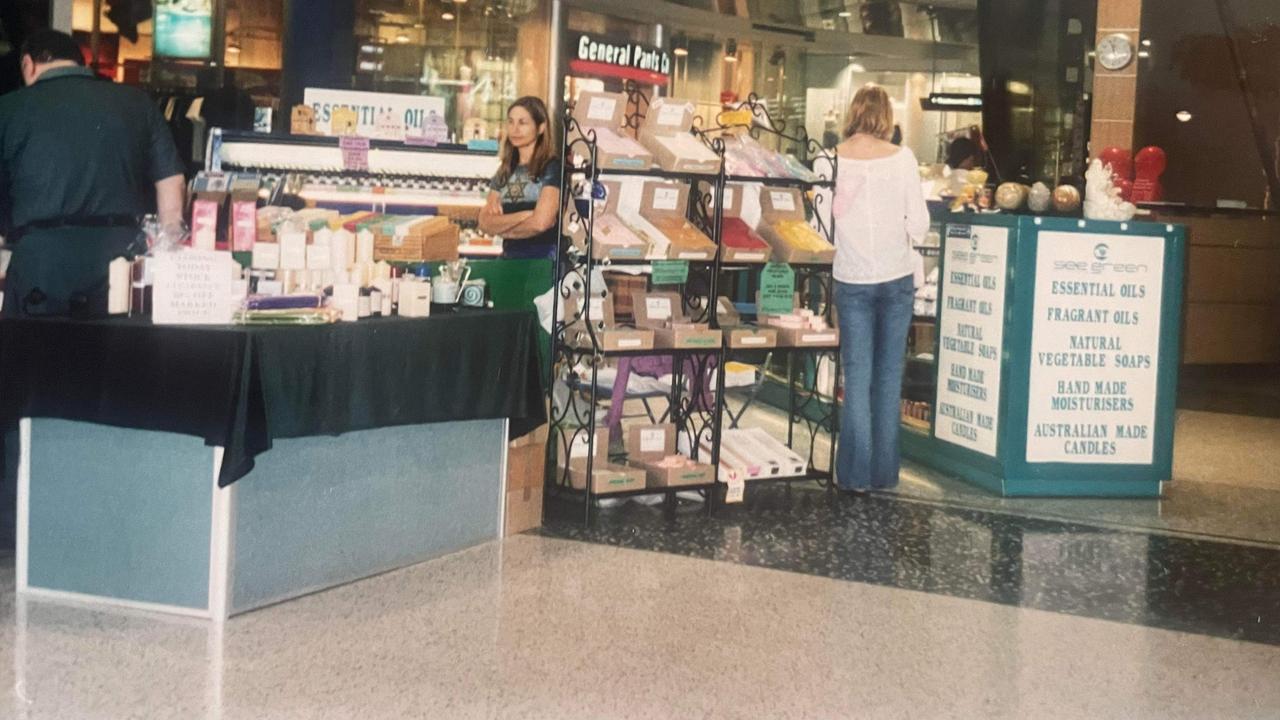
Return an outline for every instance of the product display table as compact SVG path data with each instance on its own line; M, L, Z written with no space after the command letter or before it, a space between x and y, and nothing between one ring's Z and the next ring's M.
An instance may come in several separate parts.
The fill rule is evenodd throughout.
M1006 215L947 215L942 221L932 424L925 431L903 428L903 454L1007 496L1159 497L1163 483L1171 479L1186 235L1181 226L1138 222L1125 223Z
M20 427L17 582L20 592L60 596L219 618L495 539L500 534L507 441L544 423L535 318L531 312L441 311L426 319L389 318L315 327L161 327L134 320L83 321L0 321L0 424Z

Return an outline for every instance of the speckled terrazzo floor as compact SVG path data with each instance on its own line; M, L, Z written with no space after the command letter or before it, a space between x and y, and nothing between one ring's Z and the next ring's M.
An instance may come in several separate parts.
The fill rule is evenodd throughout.
M558 720L630 718L1126 718L1275 718L1280 709L1280 648L750 566L525 535L246 615L217 630L195 623L14 600L11 563L0 559L0 717L28 720L98 718L289 720L295 718L553 718ZM940 544L965 544L967 533L957 527Z
M555 504L543 535L736 563L837 579L1276 645L1280 645L1280 548L1228 543L1116 529L912 501L890 494L854 497L797 487L761 485L750 487L745 504L719 507L713 517L704 517L698 504L687 503L673 520L657 508L629 504L596 513L591 527L582 523L580 505Z

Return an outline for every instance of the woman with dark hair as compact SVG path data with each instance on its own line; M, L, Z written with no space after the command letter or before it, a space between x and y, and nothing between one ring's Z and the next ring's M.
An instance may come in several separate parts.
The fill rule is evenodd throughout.
M500 167L491 182L487 201L479 216L479 230L503 238L504 258L552 258L558 243L556 226L560 207L561 164L555 153L548 111L542 99L526 95L516 100L508 109L506 129L500 155Z

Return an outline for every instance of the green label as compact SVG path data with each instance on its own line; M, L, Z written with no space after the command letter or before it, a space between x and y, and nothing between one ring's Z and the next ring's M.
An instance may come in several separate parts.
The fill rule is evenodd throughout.
M760 286L760 306L757 311L762 314L775 315L787 314L794 310L795 273L788 263L769 262L761 272Z
M689 271L689 262L677 260L655 260L652 264L652 285L679 285L687 282Z

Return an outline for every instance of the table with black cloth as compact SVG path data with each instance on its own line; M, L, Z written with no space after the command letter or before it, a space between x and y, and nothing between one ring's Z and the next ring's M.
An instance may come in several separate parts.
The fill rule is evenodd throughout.
M155 326L142 319L0 321L0 424L21 425L18 514L19 590L35 595L89 597L140 607L210 617L222 617L476 544L500 536L506 443L539 427L545 419L536 318L530 311L438 310L429 318L380 318L321 326Z

